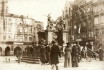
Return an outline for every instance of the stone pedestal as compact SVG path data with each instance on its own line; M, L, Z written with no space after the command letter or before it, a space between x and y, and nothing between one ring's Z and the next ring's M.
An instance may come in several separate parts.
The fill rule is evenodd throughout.
M45 31L40 31L42 32L38 32L38 40L45 39Z
M64 31L59 30L61 31L51 30L46 30L45 33L47 43L52 42L53 39L54 41L55 37L57 41L60 46L64 45L63 44L63 40L66 44L68 41L68 31L62 30Z
M68 31L66 30L56 30L48 29L43 32L38 33L39 37L39 39L43 38L47 41L45 42L48 43L48 44L52 42L54 40L56 40L57 41L59 46L63 46L63 43L67 43L68 41ZM45 36L45 37L44 38L44 36Z
M47 43L51 43L53 39L53 34L54 30L46 30L45 33L46 41Z
M67 31L63 31L63 39L64 43L67 43L69 38L68 37L68 32Z

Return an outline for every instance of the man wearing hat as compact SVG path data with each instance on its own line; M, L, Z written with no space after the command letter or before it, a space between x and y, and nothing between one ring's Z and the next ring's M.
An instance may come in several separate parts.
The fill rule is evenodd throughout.
M42 65L46 63L47 59L46 61L46 51L45 46L46 45L42 44L40 50L40 60L42 64Z
M50 57L52 68L53 69L55 65L56 69L57 70L58 70L58 65L57 65L59 62L58 56L62 57L61 56L59 49L59 47L56 42L57 41L52 41L53 46L51 48Z

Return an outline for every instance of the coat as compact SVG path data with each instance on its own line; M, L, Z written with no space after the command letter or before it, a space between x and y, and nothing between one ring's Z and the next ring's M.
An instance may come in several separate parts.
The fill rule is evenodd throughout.
M65 56L64 67L72 67L72 63L71 54L71 50L72 52L71 48L65 48Z
M46 51L44 47L43 46L40 50L40 60L42 63L46 63Z
M20 51L18 50L16 54L16 56L17 58L22 57L22 51Z
M46 58L48 64L50 57L50 47L48 46L45 47L46 53Z
M71 58L71 50L72 52L71 48L65 48L65 58Z
M53 45L51 48L50 56L51 64L58 64L59 62L58 56L62 57L61 56L60 51L59 52L59 47L57 45Z
M78 67L78 54L79 56L78 48L75 46L73 46L72 51L72 67Z
M99 60L102 61L103 61L103 57L104 51L101 47L99 50Z

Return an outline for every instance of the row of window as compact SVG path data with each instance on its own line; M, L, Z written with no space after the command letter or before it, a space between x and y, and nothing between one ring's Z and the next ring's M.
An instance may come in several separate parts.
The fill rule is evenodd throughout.
M30 19L24 19L23 22L21 18L17 19L13 18L6 18L5 21L6 23L11 24L16 23L17 24L22 23L22 22L27 24L32 23L32 20Z
M88 37L94 37L94 35L92 31L89 31L88 33ZM87 33L82 33L82 38L86 38L87 37Z
M32 28L29 28L29 29L25 28L24 29L21 27L18 29L19 32L23 32L24 31L24 32L29 32L32 33ZM30 30L28 31L28 30ZM25 30L24 30L25 29Z
M92 31L90 31L89 30L88 35L89 38L94 37L94 35ZM81 38L87 38L87 33L82 33L81 36L82 34ZM74 40L74 36L72 36L72 40ZM78 38L80 38L79 35Z
M82 8L78 10L80 11L78 11L80 15L83 13L89 12L93 10L89 7L87 8ZM71 13L72 11L69 12L69 11L66 12L65 10L63 13L63 16L67 15L70 16L73 14ZM75 15L77 14L73 12ZM76 11L75 10L75 12L76 12Z
M104 4L99 4L99 5L93 7L93 10L94 12L98 12L98 11L104 10ZM84 14L86 12L92 11L92 7L89 6L89 7L87 6L87 8L81 8L82 11L83 11ZM69 11L70 12L70 9L71 7L65 7L65 11L63 12L65 16L67 14L70 15ZM97 2L98 0L93 0L93 3ZM86 0L86 2L89 2L92 1L92 0ZM81 0L80 0L81 1ZM83 1L83 0L82 1Z
M12 39L10 35L8 37L8 41L12 41ZM3 36L3 40L6 40L6 37L8 36L4 35Z
M18 30L20 32L24 32L22 31L28 32L28 30L31 34L32 32L32 28L24 28L24 30L21 26ZM7 27L8 27L8 32L10 32L15 29L12 29L12 27L8 26L5 26L5 30L7 31Z
M95 37L95 39L100 39L101 34L99 37L99 34L96 34ZM104 31L102 33L104 36Z
M26 41L24 42L32 41L32 36L31 38L30 36L28 41L28 37L24 37L24 39L23 41L23 37L17 37L16 36L15 41L20 41L21 42Z
M94 22L95 26L97 23L98 25L100 21L101 24L104 24L104 14L103 16L97 17L94 18Z
M98 12L104 10L104 4L100 4L98 5L93 7L93 11L96 12Z
M95 34L91 31L88 32L88 37L94 37L94 35ZM82 38L86 38L87 37L87 33L82 33ZM99 38L99 34L97 33L95 36L97 38ZM104 31L102 31L102 34L104 34Z
M22 41L28 41L28 37L26 36L25 35L24 40L23 39L23 37L21 36L17 37L15 37L15 41ZM12 40L11 36L8 36L8 41L12 41ZM3 40L6 40L7 36L5 35L3 35ZM29 37L29 41L32 41L32 37Z
M101 1L99 0L85 0L86 4L87 3L91 1L94 3L98 1ZM84 2L84 0L79 0L81 4L81 2Z

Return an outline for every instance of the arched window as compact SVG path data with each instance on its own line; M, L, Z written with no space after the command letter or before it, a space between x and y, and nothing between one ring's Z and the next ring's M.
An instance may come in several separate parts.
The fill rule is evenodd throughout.
M32 41L32 37L29 37L29 41Z

